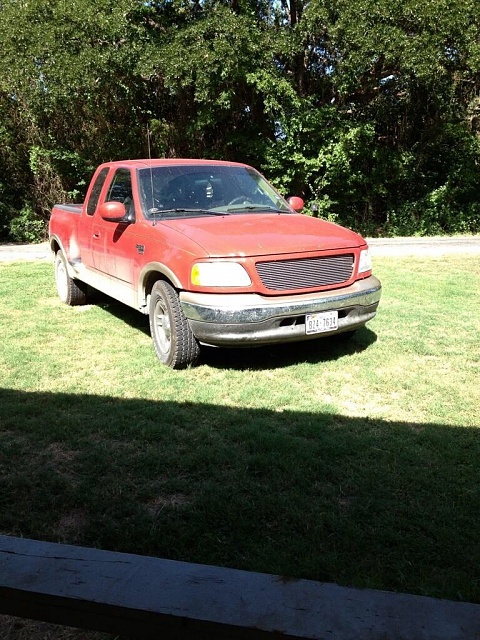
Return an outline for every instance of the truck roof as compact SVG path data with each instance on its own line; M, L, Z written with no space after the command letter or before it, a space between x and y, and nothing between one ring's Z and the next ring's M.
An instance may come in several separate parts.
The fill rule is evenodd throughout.
M103 166L129 166L133 168L139 168L175 165L216 165L239 166L243 167L248 166L243 163L228 161L203 159L173 158L153 158L151 159L139 159L121 160L103 163Z

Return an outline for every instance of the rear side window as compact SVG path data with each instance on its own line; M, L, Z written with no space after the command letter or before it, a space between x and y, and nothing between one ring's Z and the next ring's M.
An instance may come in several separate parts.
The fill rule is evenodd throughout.
M108 166L100 171L91 190L89 199L87 205L87 214L92 216L95 212L100 195L102 189L109 171Z

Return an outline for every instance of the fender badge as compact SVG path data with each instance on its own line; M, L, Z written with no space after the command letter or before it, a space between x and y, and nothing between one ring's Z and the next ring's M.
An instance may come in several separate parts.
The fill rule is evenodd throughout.
M145 250L145 246L140 244L137 244L136 247L137 250L140 255L143 255Z

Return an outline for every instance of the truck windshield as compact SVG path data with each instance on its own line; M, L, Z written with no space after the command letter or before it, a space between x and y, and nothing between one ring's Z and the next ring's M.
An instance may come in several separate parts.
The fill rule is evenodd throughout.
M222 165L207 165L174 165L139 169L139 189L143 212L147 218L155 219L161 217L167 218L230 214L247 214L265 212L292 213L291 209L283 199L265 179L255 170L247 167Z

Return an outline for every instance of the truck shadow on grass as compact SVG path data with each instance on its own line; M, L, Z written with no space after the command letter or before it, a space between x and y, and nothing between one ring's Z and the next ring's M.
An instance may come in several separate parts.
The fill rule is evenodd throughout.
M377 338L376 334L367 327L363 327L356 332L354 336L346 338L343 334L299 342L248 348L224 348L202 347L201 364L206 364L218 369L253 370L258 370L280 368L301 363L319 363L334 360L363 351L375 342Z
M336 414L265 410L85 395L39 393L2 389L0 393L0 533L6 534L318 580L360 587L369 587L480 602L480 542L477 529L480 518L480 441L478 429L347 417Z
M377 338L376 334L367 327L362 327L353 336L349 337L344 334L299 342L255 347L237 348L220 348L203 346L199 364L204 364L219 369L232 369L239 370L252 369L257 370L279 368L302 362L313 363L334 360L363 351L375 342ZM93 290L89 295L89 301L138 331L150 336L149 322L148 317L125 305L99 292Z

